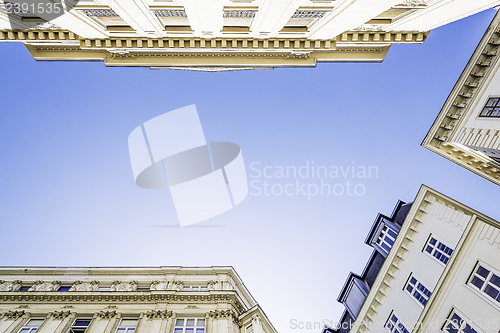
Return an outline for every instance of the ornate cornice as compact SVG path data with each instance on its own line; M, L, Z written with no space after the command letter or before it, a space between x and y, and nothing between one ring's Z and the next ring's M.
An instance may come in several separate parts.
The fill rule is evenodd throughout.
M221 303L234 304L237 309L245 309L234 292L230 291L226 291L219 293L212 291L208 295L208 292L201 292L197 294L182 295L182 292L170 291L144 292L113 292L107 291L105 292L70 292L64 293L52 292L0 292L0 302L7 303L29 303L33 302L40 303L85 303L89 302L96 303L128 303L132 302L141 303L165 303L169 302L186 303L212 303L217 302Z
M207 316L213 319L221 319L228 318L232 319L234 323L235 323L239 326L241 326L239 321L238 317L234 311L230 310L213 310L215 311L210 311Z

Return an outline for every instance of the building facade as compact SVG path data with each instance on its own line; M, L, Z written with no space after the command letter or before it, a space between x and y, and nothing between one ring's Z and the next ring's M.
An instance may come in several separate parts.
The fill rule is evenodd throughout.
M386 252L386 256L375 265L371 257L363 274L357 278L351 273L338 299L347 308L336 328L325 328L322 332L445 332L498 333L500 329L500 222L491 219L423 185L412 204L396 206L394 218L405 216L403 224L388 223L378 218L367 239L369 244L383 244L381 249L372 245L377 255Z
M190 267L122 268L59 268L37 267L0 267L0 332L5 333L39 333L139 333L143 332L194 333L275 333L276 331L232 267Z
M500 186L500 70L500 14L497 14L491 23L448 98L422 144L426 148L487 179Z
M392 44L422 43L432 29L500 4L499 0L297 0L105 0L56 1L60 7L50 9L50 13L33 10L12 10L20 0L1 0L0 5L0 40L23 42L36 60L77 60L104 61L107 66L145 66L153 68L187 69L212 71L290 66L315 66L316 62L355 61L382 61ZM56 10L65 14L55 17L51 14Z

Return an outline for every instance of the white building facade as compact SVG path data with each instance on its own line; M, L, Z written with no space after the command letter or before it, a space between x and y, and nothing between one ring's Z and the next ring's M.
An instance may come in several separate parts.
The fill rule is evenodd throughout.
M213 70L256 68L270 68L282 66L313 66L319 61L382 61L392 44L419 43L424 41L430 30L500 4L499 0L268 0L104 0L58 1L65 14L55 17L39 11L12 13L12 1L2 0L0 4L0 40L24 42L36 60L86 60L103 61L109 66L148 66L154 68Z
M231 267L191 267L121 268L65 268L31 267L0 267L0 332L5 333L84 333L139 333L143 332L170 333L276 333L274 328L235 272Z
M375 281L361 303L361 308L354 319L347 326L334 329L327 328L323 332L401 332L498 333L500 329L500 223L477 212L429 188L423 186L417 195L399 231L395 230L397 235L385 260L379 271Z
M444 105L437 118L423 142L423 146L495 183L500 186L500 53L500 17L498 13L494 18Z

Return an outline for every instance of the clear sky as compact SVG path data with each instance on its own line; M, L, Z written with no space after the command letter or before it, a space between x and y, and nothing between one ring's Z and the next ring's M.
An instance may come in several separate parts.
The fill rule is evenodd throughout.
M425 44L393 46L383 63L318 64L317 68L301 68L215 73L157 70L142 68L106 68L102 62L36 62L21 43L0 43L2 94L0 105L1 198L0 223L0 265L101 266L232 265L280 332L316 332L320 330L294 330L294 323L338 321L343 307L335 301L349 271L361 272L372 250L363 241L378 212L390 214L398 199L411 202L423 183L495 219L500 219L498 208L500 187L419 146L495 13L489 10L432 31ZM196 104L207 140L235 142L241 146L251 184L250 195L242 204L229 212L190 228L175 228L178 223L169 192L141 189L134 184L128 156L127 137L134 128L157 115L190 104ZM306 164L331 167L372 167L372 178L327 176L323 181L341 195L318 195L307 198L295 183L319 185L322 179L310 177L266 178L258 172L283 167L298 168ZM264 180L274 187L276 193L287 184L298 191L292 195L264 195ZM347 194L347 181L358 185L358 194Z

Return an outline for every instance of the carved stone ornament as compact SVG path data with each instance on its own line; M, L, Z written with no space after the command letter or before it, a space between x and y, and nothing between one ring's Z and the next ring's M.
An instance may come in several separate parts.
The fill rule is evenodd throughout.
M86 282L80 281L76 281L73 285L69 290L70 291L95 291L97 290L99 286L99 282L97 281Z
M21 317L25 314L25 311L23 310L19 310L21 311L9 311L4 314L4 317L11 320L15 320Z
M42 281L39 280L34 283L32 287L30 287L28 291L57 291L62 283L59 281L54 281L50 282Z
M112 311L101 311L97 314L99 318L104 319L110 319L116 316L117 312L114 310Z
M51 313L51 316L55 319L63 319L69 316L71 312L69 311L55 311Z
M151 284L150 290L158 290L156 291L163 290L167 290L168 286L168 282L166 281L153 281Z
M162 310L151 310L146 313L146 317L150 319L171 318L173 316L173 312L172 311Z
M114 281L110 289L110 291L119 291L117 292L126 291L134 291L137 289L138 283L137 281L125 282L118 281Z
M416 7L424 5L424 6L431 2L433 0L405 0L403 3L404 6L412 7Z
M226 318L230 318L237 319L237 317L235 313L233 311L229 310L215 310L209 312L209 317L214 318L212 319Z
M188 305L187 304L186 309L198 309L199 307L195 305Z
M17 291L21 289L21 284L22 282L18 280L14 281L6 281L0 280L0 292L3 291Z
M216 288L217 282L213 281L209 281L207 285L209 291L210 290L216 290Z
M184 285L185 284L181 281L174 281L172 286L172 290L181 291L183 289Z

